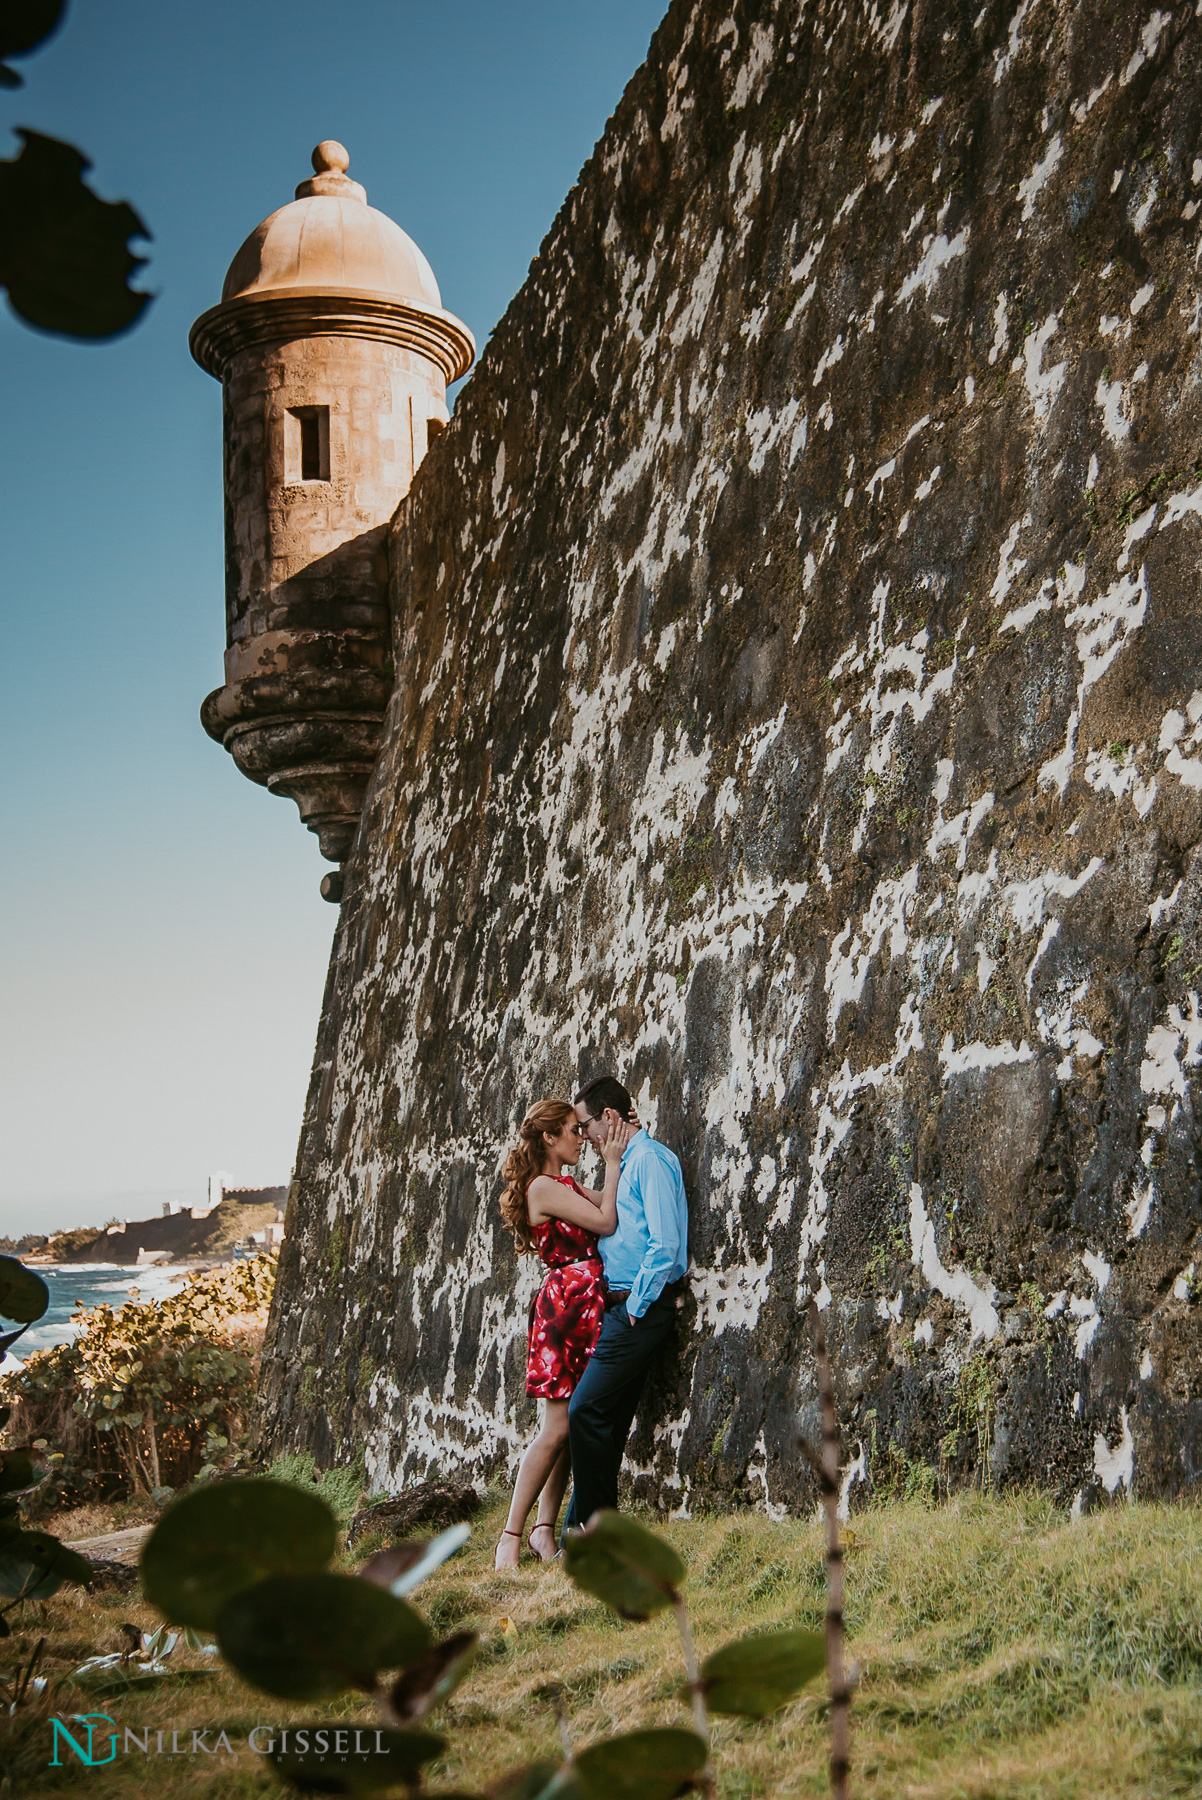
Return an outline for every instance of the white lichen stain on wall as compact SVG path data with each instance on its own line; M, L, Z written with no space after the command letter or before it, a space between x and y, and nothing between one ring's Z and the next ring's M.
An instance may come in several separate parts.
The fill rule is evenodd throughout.
M1023 204L1022 217L1025 222L1034 218L1036 199L1061 160L1063 153L1063 142L1058 131L1053 137L1043 158L1035 164L1030 174L1018 183L1017 195Z
M1097 1478L1108 1493L1112 1493L1121 1485L1129 1494L1134 1474L1134 1441L1130 1428L1127 1408L1123 1406L1120 1415L1120 1439L1112 1449L1102 1433L1096 1435L1094 1445L1094 1469Z
M915 1182L910 1185L909 1224L912 1261L929 1287L966 1311L971 1329L970 1344L979 1338L992 1339L1000 1330L1000 1320L995 1307L996 1289L991 1279L979 1286L965 1269L947 1271L940 1258L933 1224L927 1214L921 1186Z

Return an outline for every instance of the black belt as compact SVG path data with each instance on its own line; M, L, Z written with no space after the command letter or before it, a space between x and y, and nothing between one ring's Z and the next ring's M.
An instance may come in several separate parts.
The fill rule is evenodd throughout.
M609 1310L618 1305L627 1303L632 1289L616 1290L605 1284L605 1310ZM666 1300L675 1305L677 1297L683 1285L683 1277L665 1285L656 1301L649 1303L654 1306Z

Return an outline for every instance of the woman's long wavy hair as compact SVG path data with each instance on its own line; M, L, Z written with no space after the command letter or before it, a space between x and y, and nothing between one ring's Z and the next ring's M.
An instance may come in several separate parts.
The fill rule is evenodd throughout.
M574 1108L570 1102L544 1098L530 1108L521 1123L519 1141L510 1151L503 1166L502 1175L506 1184L500 1199L500 1210L505 1224L512 1234L519 1254L534 1253L526 1197L529 1184L546 1169L546 1149L543 1132L558 1134L574 1115Z

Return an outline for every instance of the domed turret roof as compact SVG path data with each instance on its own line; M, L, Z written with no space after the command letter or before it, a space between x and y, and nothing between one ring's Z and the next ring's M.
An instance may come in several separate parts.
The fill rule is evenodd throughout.
M346 175L350 157L341 144L328 139L317 146L312 157L315 176L297 186L295 200L274 212L253 231L235 255L224 281L222 300L286 292L291 289L321 289L341 293L370 293L441 310L441 295L431 267L420 249L394 221L367 204L365 189Z
M442 307L440 291L428 261L409 237L389 218L367 205L365 189L347 176L348 154L342 145L327 139L313 151L314 176L297 187L295 200L271 215L247 238L229 267L221 301L195 320L188 338L192 354L204 369L224 381L233 357L248 349L314 336L347 336L398 344L432 362L447 382L463 377L475 358L475 343L469 328Z

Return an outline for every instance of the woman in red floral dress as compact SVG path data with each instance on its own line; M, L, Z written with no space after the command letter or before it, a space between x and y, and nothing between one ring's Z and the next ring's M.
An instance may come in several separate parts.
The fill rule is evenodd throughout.
M602 1191L584 1188L566 1171L578 1162L585 1134L569 1101L543 1100L530 1110L520 1126L520 1140L505 1161L501 1212L521 1254L536 1253L548 1269L530 1310L527 1394L545 1401L540 1431L521 1461L507 1523L496 1550L495 1567L500 1570L517 1566L522 1532L531 1507L538 1501L537 1519L529 1538L530 1548L545 1562L556 1555L555 1526L568 1478L568 1403L599 1337L604 1310L604 1292L597 1240L616 1229L616 1200L621 1157L634 1128L618 1128L604 1142L605 1179Z

